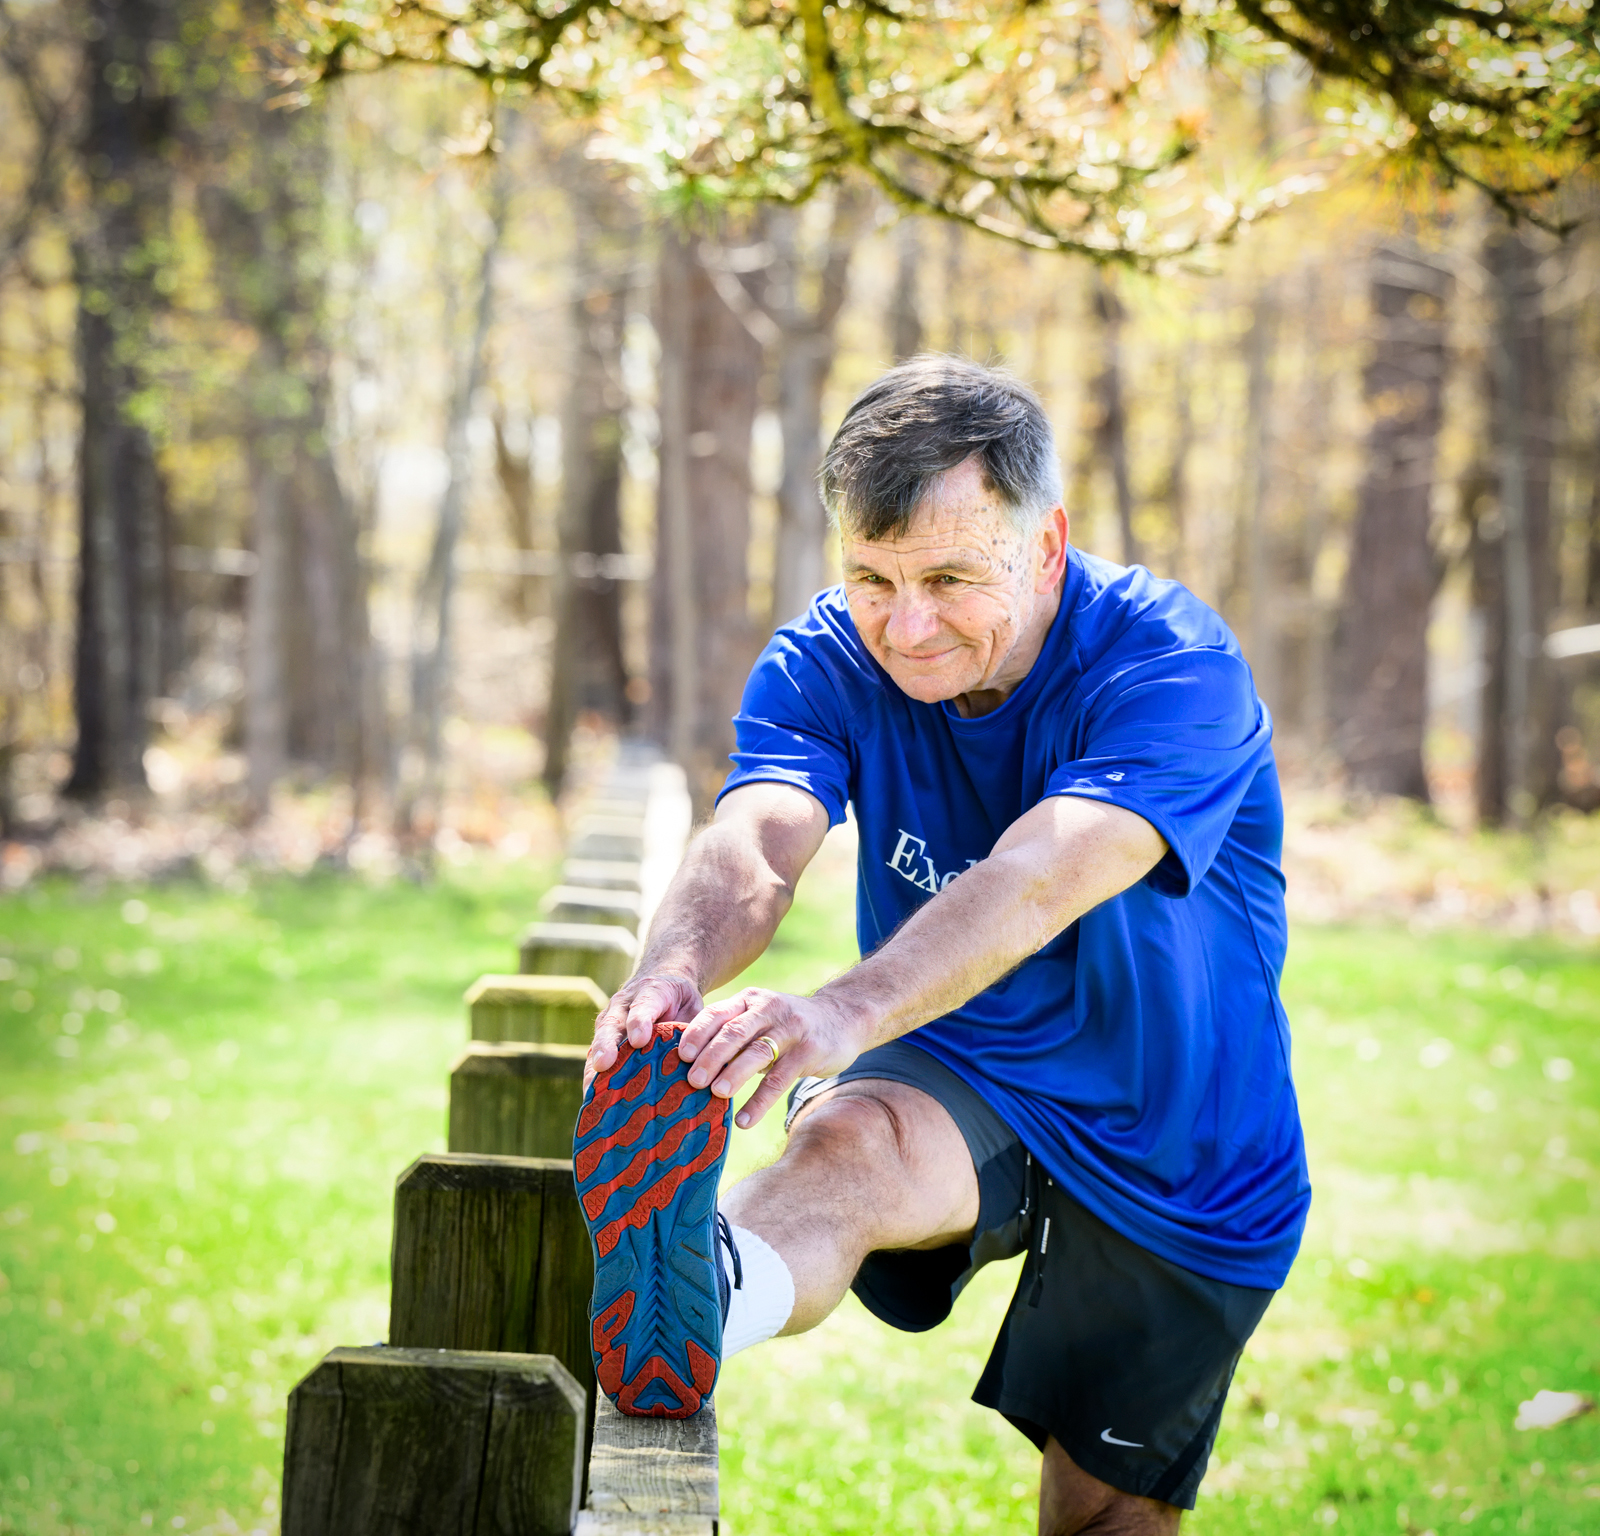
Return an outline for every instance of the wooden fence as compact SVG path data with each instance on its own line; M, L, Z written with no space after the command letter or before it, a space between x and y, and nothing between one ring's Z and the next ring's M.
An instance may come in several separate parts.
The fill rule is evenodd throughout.
M703 1536L716 1536L718 1512L716 1425L711 1403L689 1420L629 1419L596 1394L587 1323L593 1258L576 1193L570 1156L584 1057L596 1012L632 970L638 939L687 840L690 813L681 774L670 766L626 752L574 828L562 879L518 942L518 973L482 976L465 994L471 1038L451 1068L448 1153L419 1156L396 1182L388 1344L333 1350L290 1394L283 1482L282 1536Z

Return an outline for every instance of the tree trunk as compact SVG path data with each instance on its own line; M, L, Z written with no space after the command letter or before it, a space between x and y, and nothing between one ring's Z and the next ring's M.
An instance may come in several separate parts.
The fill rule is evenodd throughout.
M153 56L176 46L176 12L169 0L90 0L83 57L86 115L80 150L89 204L74 250L80 304L77 341L82 417L79 484L80 544L75 680L78 739L66 793L82 800L142 789L150 707L164 684L163 667L172 654L171 541L166 490L150 434L134 413L134 401L152 385L145 371L153 313L159 306L160 255L174 180L169 158L176 110Z
M1246 373L1246 412L1240 491L1240 514L1235 541L1232 608L1243 609L1240 630L1259 693L1273 706L1279 694L1275 628L1270 577L1273 537L1271 522L1272 468L1274 437L1272 374L1278 339L1280 304L1274 280L1261 278L1251 306L1251 322L1244 341Z
M1600 615L1600 443L1593 448L1593 464L1591 488L1584 542L1584 554L1582 600L1585 611L1592 619Z
M326 179L326 110L319 104L295 114L269 107L270 75L264 67L255 74L235 70L197 116L211 173L198 200L213 252L217 287L231 318L256 338L242 390L255 500L253 533L259 565L247 605L246 734L251 802L261 812L291 759L359 782L371 761L364 696L370 646L366 579L358 551L357 515L345 493L328 450L331 347L326 336L322 251L318 233ZM264 29L271 20L270 7L254 0L246 24Z
M1195 435L1191 394L1193 387L1193 343L1183 342L1176 353L1173 362L1172 443L1161 497L1166 506L1173 545L1173 575L1192 586L1195 580L1191 548L1192 536L1190 512L1190 458L1194 449Z
M248 794L252 813L260 816L269 810L272 791L285 770L288 753L285 623L289 562L288 519L283 470L275 462L273 452L257 443L252 449L253 537L256 567L248 587L246 604L245 737Z
M777 377L783 464L779 490L772 619L774 625L801 615L826 581L827 520L816 483L822 452L822 401L836 352L837 325L847 292L849 267L864 205L860 199L840 188L834 194L825 244L817 272L808 273L797 241L799 214L789 209L773 210L766 225L776 252L765 308L779 330ZM806 288L815 288L814 298L807 303Z
M1541 649L1555 595L1551 531L1551 476L1555 442L1554 405L1557 394L1539 271L1540 256L1529 234L1498 229L1487 242L1484 255L1496 306L1488 385L1493 430L1499 515L1484 527L1480 543L1479 600L1484 616L1486 677L1478 767L1479 814L1490 823L1522 823L1554 793L1555 768L1549 680Z
M632 210L592 165L570 168L574 189L569 201L575 222L574 291L571 309L574 349L563 434L562 502L559 523L560 566L555 584L555 626L549 705L546 717L544 783L552 795L558 793L566 774L571 731L580 711L594 711L615 726L623 725L627 711L627 679L622 640L621 585L604 561L620 554L623 416L622 349L635 232Z
M503 405L497 402L493 420L496 474L503 499L507 530L513 549L523 558L533 557L536 545L536 505L531 422L527 446L522 452L512 445ZM513 578L511 608L517 619L526 623L535 613L533 578L524 571Z
M1121 331L1124 309L1104 273L1097 270L1091 296L1092 309L1100 331L1100 369L1093 386L1096 415L1095 443L1097 455L1110 475L1124 564L1136 564L1143 558L1133 524L1134 510L1127 451L1127 415L1122 382Z
M1430 506L1446 364L1445 314L1451 278L1414 247L1392 244L1379 247L1372 256L1371 301L1378 335L1364 374L1364 394L1371 417L1367 456L1334 643L1333 737L1353 788L1429 801L1423 754L1427 714L1427 625L1439 573L1430 538Z
M418 831L418 809L425 803L432 819L437 822L442 794L442 727L453 657L451 649L457 554L472 466L468 430L473 403L486 375L488 335L493 316L495 270L508 218L509 174L503 159L497 162L490 187L489 232L479 260L472 326L462 352L452 330L447 339L458 358L445 432L447 472L429 557L414 594L411 667L411 760L395 818L402 837Z
M654 732L674 760L689 769L695 748L700 664L695 592L689 456L691 316L693 252L688 235L671 226L662 230L655 321L660 348L657 537L652 594L651 715Z
M897 364L921 352L923 345L923 330L920 307L921 230L916 218L904 215L895 230L896 272L889 316L890 353Z
M667 694L672 750L687 771L697 815L706 812L726 775L733 742L732 721L756 647L748 610L748 562L751 440L762 365L762 346L720 295L715 277L681 235L669 230L664 237L660 304L663 362L661 385L662 455L657 635L669 638L665 655L657 648L656 682Z

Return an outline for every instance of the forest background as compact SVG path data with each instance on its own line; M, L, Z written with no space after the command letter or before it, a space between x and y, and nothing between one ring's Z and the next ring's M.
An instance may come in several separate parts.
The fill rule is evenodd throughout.
M1457 824L1528 825L1542 809L1600 805L1594 623L1600 616L1600 259L1586 159L1600 95L1584 8L1532 7L1464 42L1442 8L1351 29L1344 54L1290 6L1215 13L953 9L937 24L834 9L821 65L809 3L729 24L691 7L649 25L622 6L581 8L559 26L509 6L465 12L133 4L6 4L0 94L6 148L0 186L0 822L12 886L54 862L219 863L243 836L256 859L428 862L442 844L500 840L520 814L502 796L535 779L560 796L577 733L645 732L688 767L702 809L722 777L742 675L769 632L827 582L832 556L813 480L824 432L881 366L928 347L1006 363L1039 387L1057 423L1077 542L1186 581L1241 635L1294 779L1437 805ZM319 816L291 837L271 812L313 788ZM214 823L157 839L152 828L179 806Z
M1076 543L1184 581L1229 618L1272 710L1286 783L1297 1063L1319 1168L1319 1216L1280 1325L1252 1359L1212 1484L1230 1504L1218 1530L1424 1529L1481 1516L1491 1528L1581 1530L1600 1472L1592 1415L1556 1452L1512 1433L1516 1400L1538 1387L1594 1389L1592 1270L1600 1114L1594 1095L1600 868L1600 240L1592 160L1600 71L1588 5L1041 5L656 7L603 0L572 10L109 0L0 0L0 1208L0 1531L269 1527L283 1392L323 1348L380 1327L388 1179L436 1130L456 989L495 960L553 876L563 820L621 735L646 736L683 765L702 812L718 786L749 661L836 569L813 474L827 431L884 365L929 348L1007 364L1041 390L1057 427ZM891 1506L926 1530L1026 1520L1030 1470L944 1406L963 1392L852 1320L781 1367L807 1391L730 1385L729 1514L744 1530L865 1530ZM833 849L761 977L806 986L848 961L849 850ZM885 1382L818 1376L870 1351ZM782 1422L791 1460L735 1426ZM950 1348L958 1373L981 1346L981 1315ZM838 1484L837 1420L861 1462Z

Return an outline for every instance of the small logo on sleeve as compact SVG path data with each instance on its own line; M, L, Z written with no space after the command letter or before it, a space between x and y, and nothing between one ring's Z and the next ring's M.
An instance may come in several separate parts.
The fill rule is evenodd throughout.
M1105 776L1108 780L1115 783L1120 782L1124 779L1125 775L1124 771L1118 770L1108 772Z

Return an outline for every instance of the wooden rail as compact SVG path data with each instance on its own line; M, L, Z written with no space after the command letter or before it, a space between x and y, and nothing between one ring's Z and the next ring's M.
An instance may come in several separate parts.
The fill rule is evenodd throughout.
M397 1530L477 1536L716 1536L718 1512L716 1423L710 1403L689 1421L626 1418L595 1392L587 1323L593 1260L572 1176L571 1137L581 1098L581 1073L595 1014L633 968L637 939L681 854L689 823L687 796L677 769L625 755L574 829L562 881L519 941L519 973L481 977L466 994L471 1040L451 1067L449 1153L420 1156L396 1181L389 1345L333 1351L294 1389L290 1401L283 1488L283 1536L390 1536Z
M688 1420L633 1418L620 1414L609 1401L602 1399L596 1415L589 1467L588 1496L576 1527L579 1536L716 1536L719 1515L718 1450L714 1406L709 1403Z

